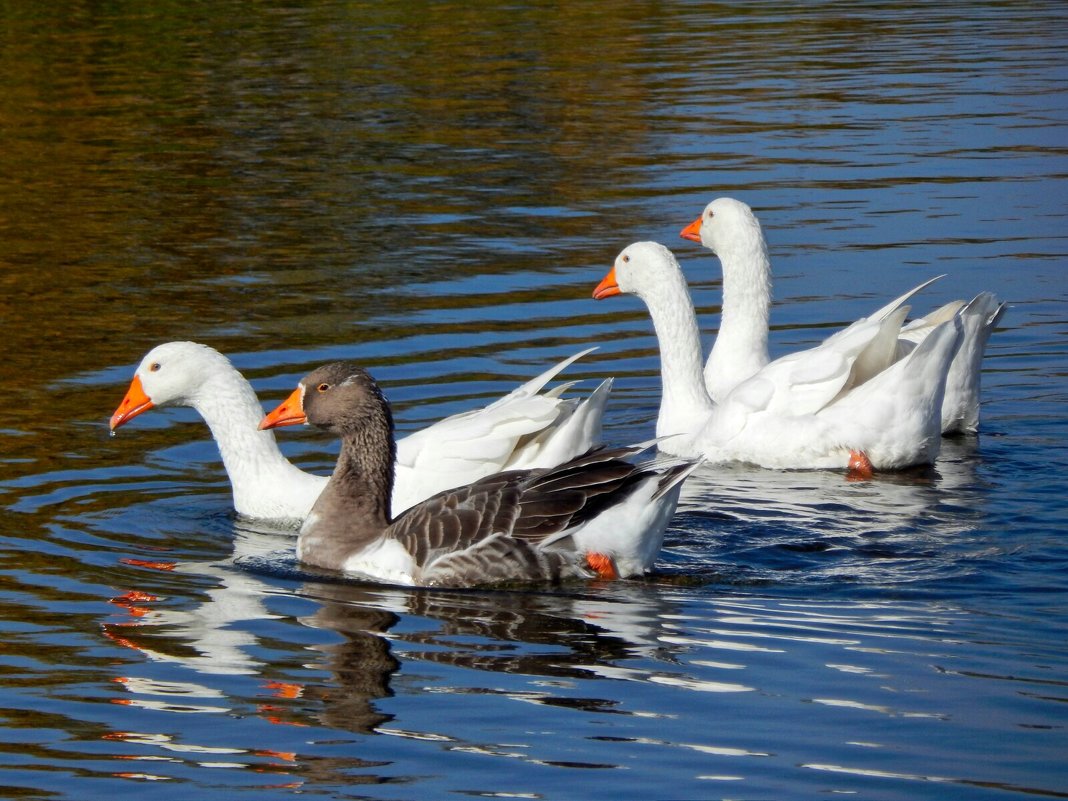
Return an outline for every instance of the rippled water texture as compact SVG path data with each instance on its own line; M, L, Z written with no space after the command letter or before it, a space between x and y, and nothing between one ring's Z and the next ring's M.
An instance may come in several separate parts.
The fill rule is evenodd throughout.
M0 54L0 288L4 414L0 444L0 795L27 799L381 797L976 799L1068 797L1068 607L1065 603L1068 342L1068 20L1062 3L583 3L525 4L159 3L5 4ZM601 347L568 370L580 393L615 375L605 434L615 444L650 438L659 398L657 346L644 307L631 296L595 303L589 295L625 244L655 238L684 262L707 338L718 326L719 262L677 232L719 195L745 199L762 218L775 270L772 353L810 344L934 274L947 276L915 300L917 312L988 288L1012 304L984 362L982 435L947 442L934 469L853 484L834 474L706 467L689 482L655 575L646 581L571 586L558 592L421 592L351 584L299 567L290 534L235 519L218 454L205 426L188 410L152 411L108 438L106 424L144 351L163 340L194 339L224 350L273 407L312 366L340 357L361 361L383 381L403 430L479 405L591 343ZM286 430L282 446L301 467L328 472L337 446L311 430Z

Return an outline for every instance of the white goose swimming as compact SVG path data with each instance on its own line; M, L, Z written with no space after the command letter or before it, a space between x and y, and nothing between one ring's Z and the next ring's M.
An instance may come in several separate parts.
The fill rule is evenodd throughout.
M600 443L602 417L612 381L605 381L584 400L559 398L565 386L543 393L544 386L589 349L562 361L487 407L451 416L398 441L393 509L398 512L440 491L513 467L554 466ZM188 406L196 410L206 421L218 446L231 484L236 512L248 517L297 522L304 520L329 478L307 473L292 465L279 450L272 432L257 429L264 411L251 386L222 353L195 342L169 342L153 348L141 361L127 393L109 421L112 430L155 406Z
M702 376L702 352L696 316L683 273L671 251L655 242L639 242L625 248L593 294L598 299L624 293L637 294L649 309L660 346L663 393L656 431L663 451L679 455L702 456L712 462L740 461L771 468L847 468L891 470L935 461L940 445L940 414L948 366L959 344L961 325L958 317L937 326L910 354L888 366L907 308L903 306L878 318L859 321L822 344L823 355L792 364L789 357L766 366L715 403L709 395Z
M515 581L556 581L569 578L615 578L641 574L651 566L661 548L664 532L677 504L681 483L700 460L660 460L638 465L626 460L646 447L595 449L553 468L504 472L440 493L394 517L389 511L394 459L393 421L388 404L376 382L366 371L350 363L340 362L322 366L305 377L290 397L261 421L261 429L307 422L340 436L342 444L335 470L300 531L296 555L305 563L378 581L416 586L472 586Z
M732 198L718 198L707 205L701 216L681 231L681 237L702 243L719 257L722 268L722 292L721 323L704 371L706 387L714 400L721 400L735 387L765 367L769 363L768 341L771 288L771 269L767 246L759 222L748 205ZM960 311L964 331L961 345L949 371L941 413L942 433L973 431L978 429L981 362L989 337L1006 309L991 292L982 292L969 302L954 301L904 327L891 358L896 359L906 354L939 324L952 319ZM879 319L899 308L908 298L937 279L930 279L873 314L870 319ZM801 358L808 351L794 355Z

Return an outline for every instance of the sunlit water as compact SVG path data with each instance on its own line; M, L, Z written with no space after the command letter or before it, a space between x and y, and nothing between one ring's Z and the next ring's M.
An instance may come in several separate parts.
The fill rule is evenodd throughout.
M156 6L157 11L39 4L8 12L0 64L0 206L4 416L0 453L0 627L0 796L30 798L370 797L987 799L1068 797L1068 662L1066 438L1068 24L1061 4L575 4L484 10L450 4L350 6L325 2L304 7ZM566 371L580 393L616 375L605 436L618 444L651 437L659 396L657 349L644 308L632 297L594 303L589 294L624 245L650 237L671 246L683 260L708 337L717 326L718 268L713 256L676 236L714 196L739 196L761 215L775 264L774 353L810 344L931 275L948 274L916 301L918 311L989 288L1012 305L985 359L982 436L947 441L934 469L850 484L840 474L705 468L691 479L651 579L523 592L426 592L350 584L296 564L291 534L235 519L216 449L191 411L153 411L107 438L106 423L142 354L159 341L194 338L225 350L272 405L310 368L341 356L365 363L385 384L403 431L483 403L591 343L601 348ZM302 467L328 472L336 446L315 432L285 430L282 445Z

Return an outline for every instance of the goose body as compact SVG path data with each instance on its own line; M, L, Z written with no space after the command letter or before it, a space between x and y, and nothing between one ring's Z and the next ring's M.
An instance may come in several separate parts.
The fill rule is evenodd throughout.
M272 431L257 429L264 411L252 387L221 352L194 342L169 342L153 348L141 361L128 392L109 421L112 431L153 406L191 406L205 419L219 448L231 484L235 510L243 516L299 523L305 519L329 478L308 473L291 464L279 450ZM586 451L600 441L601 421L611 385L609 378L584 400L560 398L558 391L542 392L546 384L588 350L564 360L485 408L448 417L399 441L392 508L398 512L446 488L517 466L549 466Z
M766 242L758 220L748 205L730 198L719 198L708 204L700 217L680 232L683 237L700 242L718 256L722 265L723 293L721 324L704 370L704 381L712 399L723 400L734 388L769 365L768 338L771 289L771 269ZM867 370L871 375L910 352L931 331L960 313L963 328L962 343L949 371L941 412L941 430L946 434L978 429L981 361L990 335L1006 309L991 292L982 292L967 303L957 300L901 328L894 349L880 351L878 357L887 361L878 365L869 352ZM826 361L837 349L820 347L790 355L788 370L817 371L843 370L844 364L833 365ZM898 312L911 296L937 279L931 279L891 302L865 319L878 320ZM809 393L804 381L791 385L785 371L781 373L778 396L786 403L796 403L790 395L800 397Z
M960 342L961 324L958 316L939 325L905 357L894 362L887 354L894 352L907 306L854 324L819 346L826 352L811 358L772 362L715 401L709 396L702 374L702 352L696 316L682 271L671 251L655 242L638 242L623 250L609 273L594 292L595 299L628 292L639 296L649 309L660 346L663 392L657 427L661 450L672 454L703 457L712 462L747 462L770 468L847 468L852 457L863 454L874 469L891 470L933 462L939 451L941 408L949 365Z
M261 429L307 422L341 437L341 449L334 472L300 531L296 555L308 564L378 581L415 586L472 586L518 581L558 581L570 578L624 577L648 571L661 547L665 529L677 505L681 483L698 461L674 460L636 464L626 459L644 448L594 449L553 468L504 471L438 494L393 517L389 511L394 459L393 423L388 404L374 379L365 370L341 361L317 369L304 378L291 396L261 421Z

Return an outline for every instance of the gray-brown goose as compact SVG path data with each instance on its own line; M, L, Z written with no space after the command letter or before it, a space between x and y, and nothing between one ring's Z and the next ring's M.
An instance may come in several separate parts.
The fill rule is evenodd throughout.
M555 468L503 472L436 495L393 518L390 509L395 444L390 406L374 379L363 369L345 361L322 366L305 377L289 398L262 420L261 429L307 422L340 436L342 444L335 470L300 531L296 554L305 563L385 582L421 586L472 586L521 581L553 581L581 577L624 577L642 573L651 566L661 547L665 528L675 510L682 482L698 461L679 459L634 464L626 458L642 451L644 446L593 449Z

